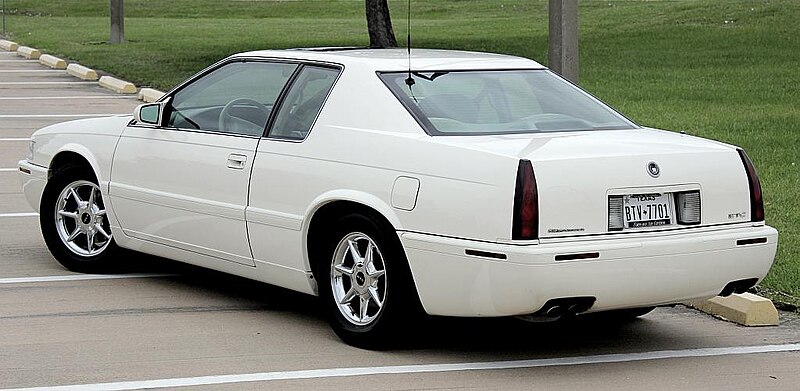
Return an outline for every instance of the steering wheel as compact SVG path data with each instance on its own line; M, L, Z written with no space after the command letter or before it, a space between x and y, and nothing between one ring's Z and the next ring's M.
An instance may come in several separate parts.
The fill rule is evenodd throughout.
M220 131L240 133L245 133L251 135L260 135L264 130L265 124L258 124L242 118L232 115L231 112L236 105L244 105L251 106L261 111L264 116L265 122L269 115L269 109L259 102L249 98L237 98L227 103L220 112L218 123L218 128Z

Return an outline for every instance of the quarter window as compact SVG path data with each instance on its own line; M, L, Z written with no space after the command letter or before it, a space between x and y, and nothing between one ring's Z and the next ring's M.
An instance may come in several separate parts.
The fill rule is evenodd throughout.
M304 66L297 78L293 83L277 115L269 136L275 138L303 140L310 130L339 73L338 69L310 66Z
M297 67L298 64L258 62L235 62L224 65L183 88L173 96L167 126L188 129L194 129L240 135L259 136L263 134L269 116L281 91Z

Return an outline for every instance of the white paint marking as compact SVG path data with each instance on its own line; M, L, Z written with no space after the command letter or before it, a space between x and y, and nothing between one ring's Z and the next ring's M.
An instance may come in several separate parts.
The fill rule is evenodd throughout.
M12 70L0 70L0 73L65 73L67 72L63 70L47 69L44 70L40 69L32 69L28 70L20 69L16 69Z
M9 217L13 218L16 217L33 217L38 216L38 213L32 212L23 212L21 213L0 213L0 218L4 218Z
M136 99L135 97L122 95L104 95L100 96L54 96L50 97L44 96L17 97L0 97L0 100L52 100L69 99L69 100L78 99Z
M203 386L238 383L343 377L391 374L432 373L485 370L499 370L614 363L667 359L722 356L748 354L800 351L800 344L774 345L710 348L658 351L635 353L599 355L543 359L464 363L409 365L373 367L337 368L227 375L116 382L10 389L5 391L44 391L103 390L112 391L194 386Z
M68 118L91 117L104 117L109 116L130 115L128 114L123 114L107 113L105 114L12 114L0 114L0 118Z
M13 172L18 171L18 168L0 168L0 172Z
M0 138L0 142L7 141L19 141L21 142L26 141L30 141L30 138Z
M0 86L5 85L81 85L92 84L97 85L97 82L87 81L41 81L39 82L0 82Z
M155 278L176 276L173 274L155 274L136 273L132 274L105 275L97 274L82 274L53 276L31 277L7 278L0 278L0 284L13 284L30 283L53 282L75 281L96 280L118 279L141 278Z

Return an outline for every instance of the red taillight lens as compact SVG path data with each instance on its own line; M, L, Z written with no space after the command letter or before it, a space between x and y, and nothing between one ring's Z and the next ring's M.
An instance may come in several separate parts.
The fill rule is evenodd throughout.
M518 168L514 201L513 216L512 239L517 240L533 240L538 238L538 192L531 162L527 160L520 160Z
M752 222L761 222L765 220L762 190L759 179L755 168L750 159L744 150L738 149L739 155L744 165L747 175L749 185L750 197L750 205L751 207L750 214Z

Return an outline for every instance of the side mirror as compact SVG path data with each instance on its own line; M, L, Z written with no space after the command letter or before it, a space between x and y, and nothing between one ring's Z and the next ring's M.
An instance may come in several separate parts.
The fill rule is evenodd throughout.
M136 107L133 114L134 118L137 123L141 123L153 125L161 125L163 112L165 102L159 102L155 103L142 104Z

